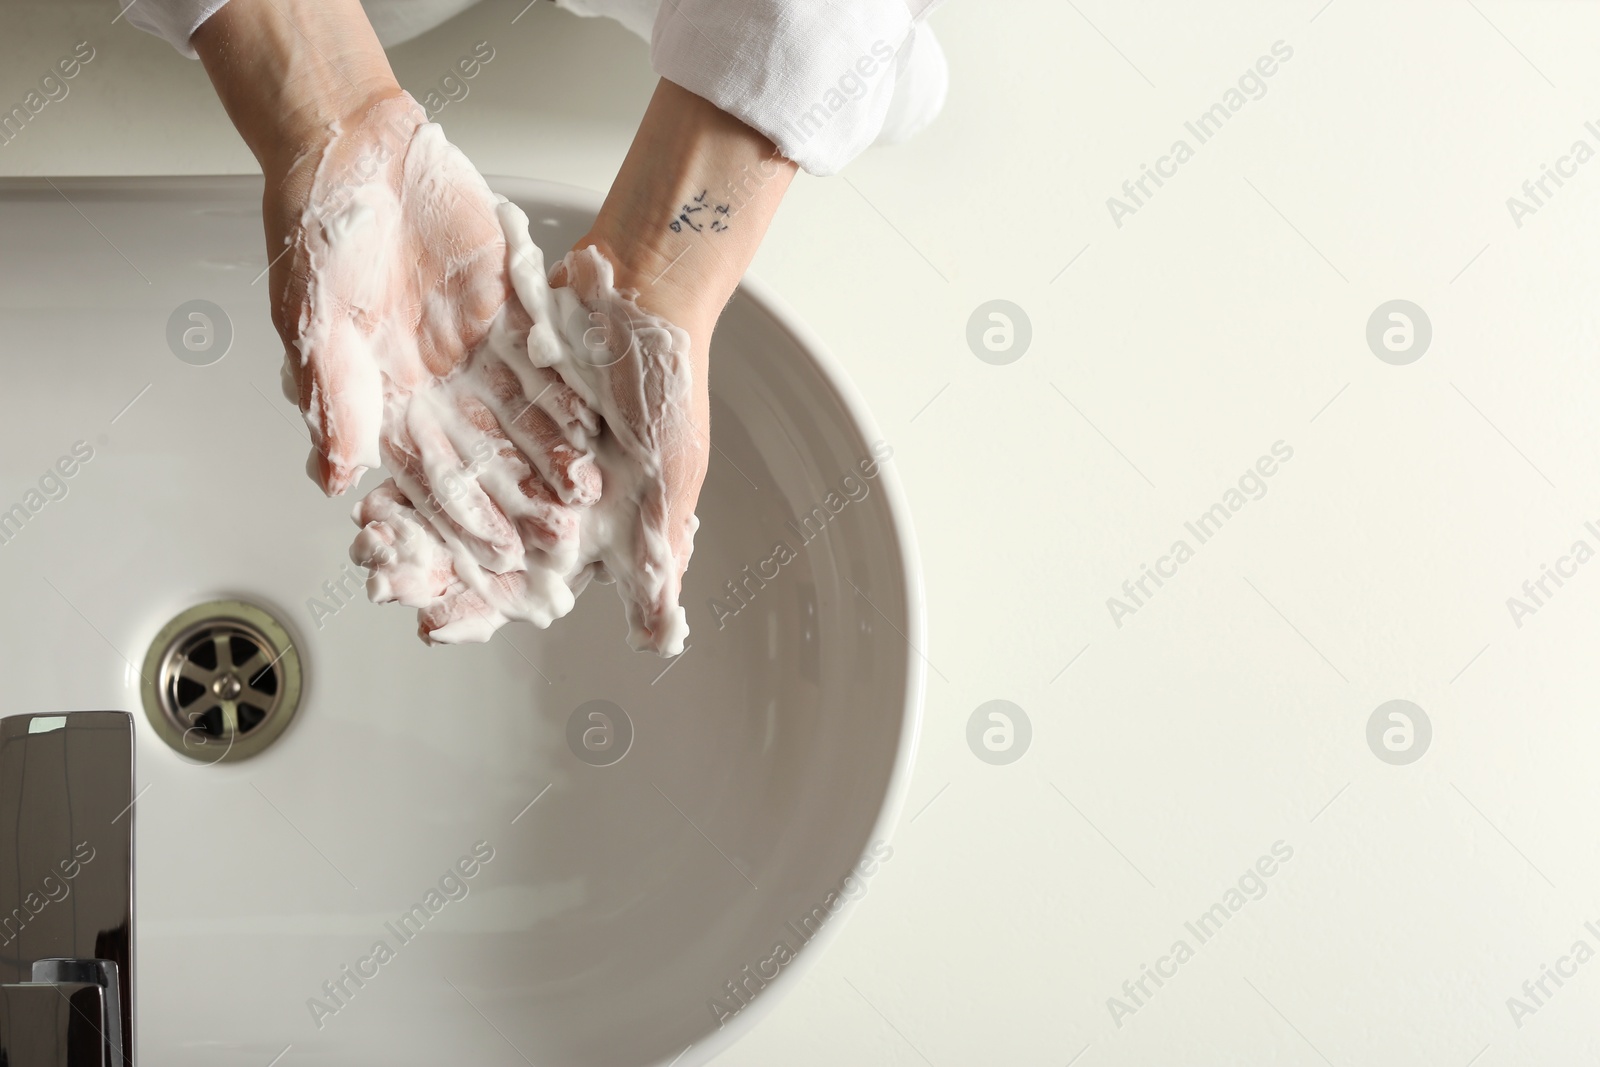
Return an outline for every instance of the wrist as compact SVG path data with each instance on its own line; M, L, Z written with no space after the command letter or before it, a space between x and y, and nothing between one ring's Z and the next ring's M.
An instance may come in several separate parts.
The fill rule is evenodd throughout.
M795 172L795 165L781 156L770 140L713 104L662 79L594 225L577 246L595 245L617 270L617 286L639 290L641 308L661 314L693 333L709 332L749 266Z
M708 257L672 251L661 243L602 216L584 237L574 244L575 250L593 246L614 269L616 288L636 290L641 309L661 315L694 335L709 331L738 285L743 273Z
M381 101L402 91L357 0L232 0L197 29L191 40L234 124L266 173L285 173L297 157L326 140L332 125L357 119Z

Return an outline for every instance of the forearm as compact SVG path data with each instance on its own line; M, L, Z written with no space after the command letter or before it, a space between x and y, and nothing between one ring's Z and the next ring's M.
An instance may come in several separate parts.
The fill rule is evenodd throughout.
M400 91L388 62L358 0L232 0L197 29L190 42L200 57L227 112L266 174L284 174L300 151L324 134L329 124L363 114L377 100Z
M766 137L701 98L662 79L594 227L578 245L595 244L618 267L618 284L639 289L644 307L672 318L696 337L707 334L753 258L797 169Z

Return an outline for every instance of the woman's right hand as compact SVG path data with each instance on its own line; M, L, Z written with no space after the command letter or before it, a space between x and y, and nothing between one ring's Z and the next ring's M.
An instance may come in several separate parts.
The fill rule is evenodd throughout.
M495 215L496 198L473 167L397 83L358 0L232 0L203 24L191 39L235 124L262 166L272 316L285 348L285 386L306 417L314 445L309 471L328 495L341 494L385 458L379 441L403 454L422 454L401 421L385 432L385 401L398 400L448 375L475 349L509 296L502 231Z
M435 460L426 450L440 435L434 426L411 426L406 400L450 375L481 343L510 294L505 267L506 245L495 213L496 198L478 173L407 93L397 90L372 102L364 113L340 123L297 157L284 175L268 174L264 212L269 249L279 249L270 271L273 319L285 346L285 387L305 415L315 450L312 473L328 495L341 494L392 451L425 467Z

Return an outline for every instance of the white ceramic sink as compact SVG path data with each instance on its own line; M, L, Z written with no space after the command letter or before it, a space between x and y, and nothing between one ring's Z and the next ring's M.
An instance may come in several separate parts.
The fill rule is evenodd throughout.
M622 608L612 589L595 587L550 631L515 625L487 646L425 649L410 611L355 600L317 624L306 604L345 567L351 500L326 501L303 474L307 435L277 386L281 349L267 316L258 178L0 182L0 510L43 503L0 549L2 713L121 708L138 717L136 1028L141 1062L168 1067L363 1064L681 1065L707 1063L767 1010L841 927L852 905L826 907L863 856L883 856L909 773L922 693L924 624L915 550L891 459L872 480L859 474L880 436L816 341L758 286L747 286L728 310L713 347L714 451L685 598L694 634L674 665L626 649ZM252 759L210 765L186 760L156 738L140 706L138 667L158 630L185 607L232 596L265 606L288 626L305 666L305 695L297 718L276 743ZM530 214L540 245L558 254L585 228L598 203L591 195L531 181L495 181ZM168 315L195 298L215 302L232 321L232 348L219 363L195 367L168 350ZM573 710L596 699L624 708L635 733L630 750L609 767L582 762L566 740ZM404 945L388 928L481 841L494 856ZM796 553L720 630L708 600L770 559L781 541ZM738 1008L726 985L764 968L781 940L799 951L749 1007L719 1021L713 1000ZM317 1024L310 1002L349 965L372 974ZM27 495L80 441L94 456L47 494ZM787 523L829 500L845 502L807 545ZM362 965L383 939L394 958Z

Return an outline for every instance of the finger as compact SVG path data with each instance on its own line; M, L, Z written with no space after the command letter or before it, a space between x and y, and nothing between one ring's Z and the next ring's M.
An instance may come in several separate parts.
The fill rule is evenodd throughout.
M434 297L425 300L417 332L421 362L435 377L446 377L478 347L513 291L506 270L506 238L495 213L499 199L464 154L447 141L440 126L429 124L420 126L403 160L401 179L403 200L434 204L448 222L420 247L419 268L424 276L443 281Z
M432 404L450 404L450 399L420 395L413 397L405 414L405 426L415 450L415 460L407 463L407 473L419 472L428 491L422 509L431 519L442 513L467 537L463 539L480 565L496 573L520 569L523 546L514 524L480 486L475 471L464 466L460 456L473 454L475 446L469 445L459 452ZM486 438L479 430L476 435L481 442ZM406 485L408 492L415 493L417 489Z
M600 420L598 414L551 368L535 368L544 383L537 394L543 407L561 426L577 447L588 447L588 440L600 431Z
M300 232L307 251L295 274L304 271L304 296L297 308L293 344L299 357L300 404L322 462L319 481L328 495L339 495L356 482L363 470L380 465L379 436L383 413L383 365L404 363L393 355L407 346L391 324L402 287L397 276L398 205L385 197L353 194L360 211L348 204L328 218L315 217L316 201L307 210L311 227Z
M510 620L478 590L468 588L449 594L438 602L418 611L419 635L429 644L481 643L489 640L498 629ZM507 600L517 599L522 578L520 574L496 575L492 581L502 589Z
M595 567L581 569L570 582L564 570L533 565L525 572L494 575L481 572L472 576L468 587L451 593L419 612L419 631L429 643L456 643L488 640L495 629L513 619L527 621L542 629L568 613L574 605L576 592L584 586Z
M306 287L309 268L303 235L298 235L289 240L291 247L269 266L268 291L273 294L271 314L273 323L284 345L284 353L280 373L280 387L286 399L300 407L303 387L301 376L302 355L296 343L299 336L299 323L306 304Z
M513 575L494 576L487 593L474 590L471 595L461 594L462 603L454 604L455 596L447 596L424 620L424 627L472 611L481 611L484 604L507 619L527 621L540 628L547 627L570 611L576 599L592 581L605 575L604 566L596 560L566 578L567 571L533 566L528 571Z
M506 201L497 205L496 214L506 241L506 264L520 306L534 324L528 335L531 340L553 341L555 336L549 331L553 313L550 282L545 278L545 261L543 252L533 241L527 216L516 204ZM530 348L529 356L539 365L548 365L552 360L541 356L555 354L543 352L536 346Z
M352 561L368 569L368 595L374 603L398 602L414 607L425 607L461 586L449 549L432 529L419 519L406 496L390 479L369 493L355 508L353 516L361 528L349 551Z
M454 559L442 542L423 525L412 523L399 525L376 521L363 528L351 545L350 559L368 570L366 588L370 600L375 604L394 603L419 608L432 604L462 585L455 572Z
M640 502L634 546L636 568L630 579L631 588L630 623L638 649L650 648L664 655L673 655L682 649L682 636L675 632L682 627L683 613L679 601L681 571L667 533L667 503L664 493L650 493Z
M484 400L493 405L497 424L565 503L586 507L599 500L602 486L600 471L588 447L574 447L572 428L582 429L576 421L568 428L559 425L540 404L544 395L559 390L574 401L578 398L557 379L545 384L531 400L524 394L522 381L511 369L496 361L485 363L482 369L487 393L478 403L482 407Z
M465 423L480 435L478 446L457 442L471 451L485 444L492 453L474 459L475 477L483 490L515 524L526 548L536 547L550 554L560 554L563 562L575 559L578 548L579 523L577 513L564 503L506 434L499 419L488 407L471 395L464 395L457 401Z
M318 483L329 496L340 495L356 482L366 469L380 465L379 437L382 397L381 375L366 339L352 321L333 322L322 335L308 342L306 363L302 369L300 404L320 459Z
M571 314L586 309L598 324L604 354L594 356L588 343L568 345L570 356L562 361L559 369L584 400L596 409L627 452L648 471L658 471L663 450L684 446L693 398L693 374L690 336L683 330L640 309L630 294L615 290L613 267L593 248L570 252L564 262L569 287L555 291L555 300Z
M287 351L280 369L280 386L283 396L292 403L299 404L301 393L301 385L298 372L298 361L292 357Z
M664 459L664 477L670 496L670 503L666 519L666 534L675 561L680 584L693 552L695 535L699 525L696 509L707 473L710 447L708 399L703 399L704 389L697 389L698 396L677 446L670 449Z
M377 485L357 503L352 515L358 526L364 526L371 522L388 520L414 510L412 503L395 481L392 477Z
M601 426L599 416L561 376L554 367L536 362L529 350L533 322L517 300L507 304L505 319L497 323L491 334L491 342L479 355L499 369L492 373L504 377L507 371L517 385L496 385L496 394L504 394L506 404L518 402L518 410L530 401L538 406L560 426L569 443L580 449L586 449Z
M560 501L544 479L529 469L516 485L520 500L515 519L526 545L535 546L550 556L549 565L564 568L566 563L578 550L582 522L577 512Z
M498 560L502 554L475 535L461 527L442 506L430 487L415 445L403 425L392 427L383 442L385 461L397 485L413 502L417 520L435 532L451 553L459 574L469 574L483 567L483 560Z
M693 514L709 453L707 397L702 366L694 366L695 349L687 332L641 310L630 294L615 290L611 265L592 248L569 253L555 279L570 284L565 296L589 311L604 330L605 353L586 360L576 341L571 342L572 356L559 366L585 400L597 408L616 441L646 478L633 492L635 508L626 557L611 566L627 608L632 646L671 655L681 652L688 628L678 600L697 525Z

